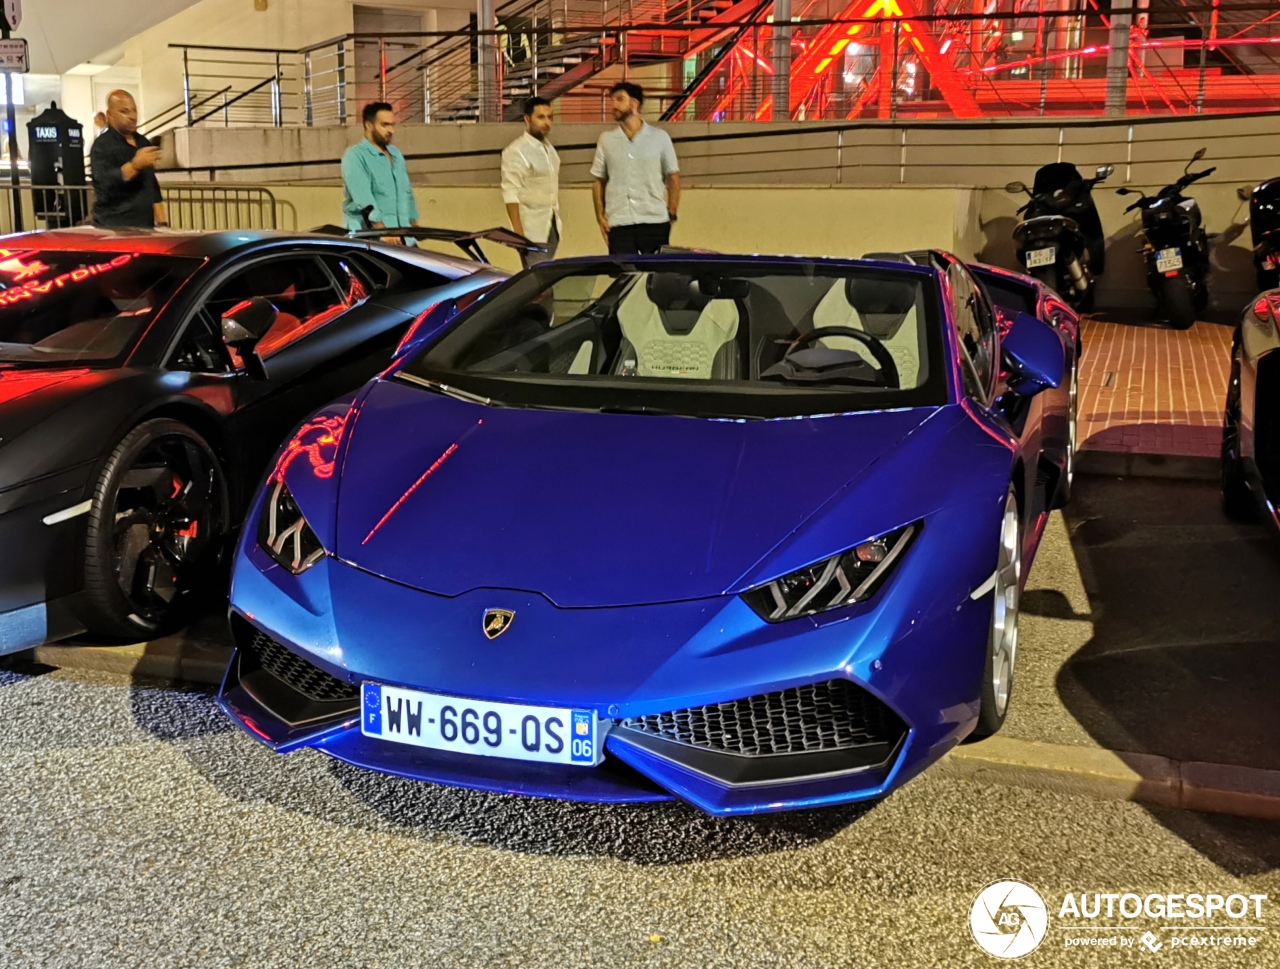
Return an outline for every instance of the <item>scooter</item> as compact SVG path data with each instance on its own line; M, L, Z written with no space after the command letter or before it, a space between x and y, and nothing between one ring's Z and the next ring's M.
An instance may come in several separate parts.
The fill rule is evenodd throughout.
M1205 156L1205 148L1200 148L1184 169L1184 175L1174 183L1163 187L1156 196L1141 195L1125 212L1141 209L1143 248L1149 285L1169 323L1177 329L1188 329L1208 303L1209 252L1207 235L1203 227L1200 209L1195 199L1183 196L1182 191L1192 183L1213 173L1214 167L1195 173L1189 173L1190 166ZM1121 187L1116 193L1122 195L1133 194L1135 190Z
M1244 188L1237 189L1237 197L1250 203L1250 227L1257 284L1261 290L1280 288L1280 177L1263 182L1251 190Z
M1021 182L1011 182L1005 187L1009 193L1030 195L1029 201L1016 211L1022 218L1013 231L1019 264L1030 274L1054 289L1075 308L1086 312L1093 306L1096 279L1104 271L1105 247L1100 220L1091 195L1092 187L1105 179L1115 170L1109 165L1097 168L1093 178L1084 179L1072 163L1059 162L1043 166L1037 171L1033 187L1029 189Z

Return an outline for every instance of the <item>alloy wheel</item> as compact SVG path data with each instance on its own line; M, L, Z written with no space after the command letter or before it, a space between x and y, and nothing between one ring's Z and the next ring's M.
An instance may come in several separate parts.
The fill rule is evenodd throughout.
M1018 641L1021 555L1020 524L1015 497L1011 493L1007 498L1001 528L997 565L993 592L994 598L989 646L990 664L990 695L996 717L1002 719L1007 711L1013 679Z
M225 530L220 474L215 460L192 439L177 435L156 438L142 451L121 478L115 493L110 525L116 578L121 593L133 608L135 616L147 624L160 624L178 599L193 588L195 566L204 562L205 554Z

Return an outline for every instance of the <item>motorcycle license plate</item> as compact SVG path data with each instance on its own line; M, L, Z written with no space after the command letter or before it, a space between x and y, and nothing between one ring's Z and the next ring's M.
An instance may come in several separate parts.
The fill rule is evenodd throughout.
M1156 258L1156 263L1157 271L1162 272L1167 272L1177 270L1183 268L1183 261L1179 248L1168 248L1158 252Z
M1029 251L1026 254L1026 267L1031 268L1055 264L1056 259L1056 249L1052 247L1048 248Z

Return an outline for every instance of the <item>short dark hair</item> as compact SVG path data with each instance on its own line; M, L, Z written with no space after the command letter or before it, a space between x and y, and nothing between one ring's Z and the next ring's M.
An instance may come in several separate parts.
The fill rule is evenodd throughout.
M383 111L390 112L394 111L393 106L386 102L379 101L366 104L363 108L361 114L362 122L366 124L371 124L376 122L377 114Z
M619 81L613 85L609 92L611 96L619 91L623 91L631 98L643 105L645 99L643 89L640 85L626 81Z
M538 96L534 96L525 100L523 104L522 111L524 117L531 117L537 107L544 106L550 107L551 103L548 99Z

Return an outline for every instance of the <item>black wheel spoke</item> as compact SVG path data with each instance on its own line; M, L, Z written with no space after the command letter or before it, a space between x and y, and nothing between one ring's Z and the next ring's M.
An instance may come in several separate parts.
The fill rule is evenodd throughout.
M175 609L190 591L199 591L204 584L214 547L227 527L226 491L217 460L199 440L179 428L151 438L133 453L132 462L117 472L113 495L108 499L111 516L104 524L110 537L114 583L125 601L110 607L119 617L116 625L164 627L176 615Z
M171 486L172 478L171 471L164 465L153 467L135 467L122 476L119 490L149 490L158 496L169 497L171 493Z

